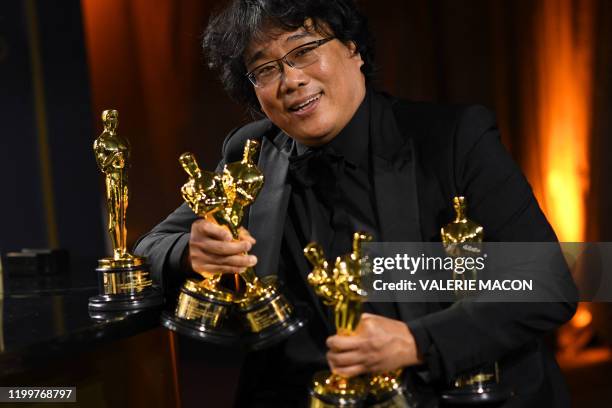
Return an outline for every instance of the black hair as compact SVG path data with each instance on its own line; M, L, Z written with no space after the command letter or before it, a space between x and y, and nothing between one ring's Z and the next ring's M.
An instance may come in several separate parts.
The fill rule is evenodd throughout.
M226 8L211 17L203 36L203 49L210 68L219 71L221 81L227 93L236 101L247 105L252 111L262 113L252 85L246 77L246 69L243 58L245 50L252 40L260 40L270 33L270 29L279 29L283 31L294 31L304 26L307 19L311 19L315 31L332 35L344 43L354 42L364 62L361 69L368 81L371 77L373 69L373 41L368 30L366 18L359 12L353 0L233 0Z

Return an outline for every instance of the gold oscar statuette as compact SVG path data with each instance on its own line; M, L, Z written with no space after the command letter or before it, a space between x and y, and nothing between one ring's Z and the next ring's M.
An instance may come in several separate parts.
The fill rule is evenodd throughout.
M304 250L304 254L314 268L308 276L308 281L318 296L322 298L324 304L333 308L336 331L340 335L351 336L359 323L363 303L366 299L367 294L362 288L362 279L369 267L369 262L362 253L361 244L372 239L371 234L356 232L353 236L352 252L336 259L333 269L325 258L323 250L319 244L312 242ZM316 373L309 391L310 395L309 408L354 407L366 406L394 408L406 408L410 406L399 381L403 370L399 369L393 372L348 378L326 371Z
M508 390L501 386L499 382L499 367L497 362L493 362L457 376L449 388L443 392L441 396L442 400L449 404L476 404L488 402L493 403L503 401L509 398L511 394ZM441 239L447 254L454 257L468 256L475 256L474 251L479 250L484 237L484 230L482 226L467 218L467 204L465 198L461 196L453 197L453 205L455 213L455 219L441 229ZM473 269L460 273L453 271L452 279L461 281L478 279L477 270ZM456 291L455 295L458 300L469 296L468 292ZM469 244L469 253L464 248L464 244Z
M163 302L162 292L151 281L146 259L130 254L127 250L127 233L126 218L128 203L128 173L130 150L129 141L118 134L118 112L114 110L105 110L102 115L104 129L93 145L97 165L105 177L107 211L108 215L108 231L113 248L112 256L99 260L97 269L99 280L100 294L89 299L90 316L101 317L107 312L126 312L160 306Z
M269 275L262 279L257 276L253 268L249 267L239 275L245 283L244 292L231 292L220 286L221 275L206 274L202 281L189 280L183 285L174 315L165 314L161 322L168 328L190 336L221 344L231 344L239 340L252 349L264 348L285 338L303 326L305 321L302 317L297 316L291 304L281 292L274 275ZM222 174L201 171L191 153L182 155L180 161L190 178L182 189L182 195L188 204L196 214L228 228L235 240L239 240L239 230L245 214L245 209L253 203L264 183L264 176L252 161L260 146L256 140L248 140L245 145L242 160L226 164ZM237 331L227 325L230 314L236 314L244 332L240 338Z
M238 342L239 338L236 332L227 321L232 308L234 294L220 285L221 274L204 273L201 280L189 279L182 285L176 307L173 314L165 312L162 315L162 325L177 332L214 343L228 345ZM222 184L221 176L213 172L201 170L193 154L185 153L180 156L179 161L188 176L188 180L181 188L182 197L197 216L213 220L225 213L225 205L227 201Z
M316 243L310 243L304 250L304 254L313 267L308 276L308 281L318 296L322 298L324 304L333 308L336 331L340 335L352 335L359 321L362 304L366 295L360 286L361 272L360 242L370 237L364 234L355 234L353 243L354 247L353 253L338 258L331 269L320 245ZM328 371L322 371L315 374L310 391L309 408L358 407L362 406L367 397L367 381L361 377L346 378Z
M269 346L289 336L305 324L305 316L299 316L281 290L275 274L266 274L265 278L259 279L253 267L248 267L240 275L244 282L246 287L243 293L234 301L246 331L243 339L251 349L261 349ZM254 160L259 148L259 142L255 140L248 140L244 147L243 157L241 161L226 164L223 171L222 182L225 193L228 200L225 213L218 217L218 221L229 228L234 238L238 240L238 229L242 221L246 207L252 204L263 186L264 180L263 174L255 164Z

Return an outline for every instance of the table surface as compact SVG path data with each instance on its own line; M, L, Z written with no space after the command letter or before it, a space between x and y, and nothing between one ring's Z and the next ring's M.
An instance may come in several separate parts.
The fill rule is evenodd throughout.
M50 360L72 355L81 352L90 351L101 344L122 339L159 327L160 310L147 310L127 315L110 316L104 320L95 319L90 316L88 309L88 298L98 294L98 288L93 286L77 287L64 289L51 287L34 289L29 292L22 291L0 294L0 373L6 375L27 370L45 363Z

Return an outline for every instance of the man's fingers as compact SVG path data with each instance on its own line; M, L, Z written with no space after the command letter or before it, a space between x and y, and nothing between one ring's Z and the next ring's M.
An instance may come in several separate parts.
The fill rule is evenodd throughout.
M327 353L327 359L333 369L341 368L356 365L365 365L365 359L363 353L356 351L343 352L339 353L331 351Z
M209 254L201 254L198 256L192 258L192 262L197 262L201 264L205 264L224 265L238 267L250 267L255 266L257 262L257 258L253 255L248 255L242 254L227 256L221 256Z
M239 232L239 239L242 240L247 241L251 243L251 245L254 245L256 242L255 238L254 238L250 235L249 231L244 228L245 227L240 227Z
M196 230L197 235L202 235L208 237L212 239L223 241L232 241L232 235L228 228L220 225L214 222L204 219L200 219L195 221L192 225L192 230Z
M338 352L342 352L360 349L363 344L364 340L363 338L354 335L350 336L335 335L328 338L326 342L327 347L332 350Z
M253 245L246 241L219 241L208 239L206 240L192 240L190 243L190 248L199 249L202 253L214 255L227 256L235 255L248 252Z
M255 241L250 235L246 229L242 228L239 230L240 236L240 240L234 240L230 232L227 228L207 219L198 219L192 225L189 246L189 260L194 271L201 273L239 273L245 270L245 268L254 266L257 262L257 258L253 255L247 255Z
M220 273L227 274L231 273L232 274L241 273L246 269L243 267L238 267L225 265L207 264L202 264L195 262L192 265L192 269L196 272L201 274L208 273Z

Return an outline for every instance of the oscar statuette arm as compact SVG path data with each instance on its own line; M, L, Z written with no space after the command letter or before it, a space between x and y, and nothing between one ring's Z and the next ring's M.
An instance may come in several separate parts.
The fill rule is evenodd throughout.
M120 151L116 151L109 155L108 161L110 165L111 166L116 169L121 169L125 168L126 159L125 154L124 152Z
M198 218L185 202L160 223L136 242L134 251L137 255L146 257L148 259L153 280L165 289L178 287L184 281L185 275L183 260L183 256L188 246L191 224Z
M115 152L108 148L107 145L108 141L106 140L110 137L103 133L94 143L94 148L95 156L98 167L103 173L107 173L110 167L112 167L115 156Z

